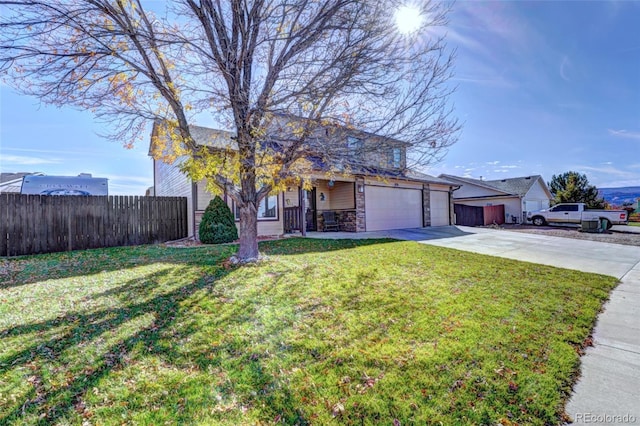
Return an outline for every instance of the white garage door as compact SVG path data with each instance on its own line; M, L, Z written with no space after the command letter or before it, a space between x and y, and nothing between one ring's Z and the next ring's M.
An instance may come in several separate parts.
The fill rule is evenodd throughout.
M449 194L446 192L430 191L430 202L431 222L431 226L442 226L449 225Z
M422 191L413 189L395 188L375 186L365 186L366 231L370 231L422 227Z

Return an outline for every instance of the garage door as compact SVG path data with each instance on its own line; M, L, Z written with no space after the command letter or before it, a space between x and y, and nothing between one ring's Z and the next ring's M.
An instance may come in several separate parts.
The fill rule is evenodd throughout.
M442 226L449 225L449 196L448 192L430 191L430 202L431 222L431 226Z
M413 189L395 188L375 186L365 186L366 231L370 231L422 227L422 191Z

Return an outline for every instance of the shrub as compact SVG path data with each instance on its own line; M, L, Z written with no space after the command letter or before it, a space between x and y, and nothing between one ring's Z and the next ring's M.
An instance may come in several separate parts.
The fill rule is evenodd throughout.
M233 214L228 206L219 196L215 196L210 202L207 207L202 218L199 228L199 238L202 243L209 244L217 244L231 242L238 239L238 234Z

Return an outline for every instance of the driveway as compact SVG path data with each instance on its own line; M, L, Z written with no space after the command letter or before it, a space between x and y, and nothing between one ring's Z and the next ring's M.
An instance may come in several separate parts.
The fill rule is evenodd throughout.
M393 238L518 260L614 276L622 281L614 291L599 317L593 335L594 346L588 348L581 360L581 376L567 405L566 410L576 424L604 425L617 423L640 424L640 311L640 247L483 228L455 226L358 233L310 233L311 238Z

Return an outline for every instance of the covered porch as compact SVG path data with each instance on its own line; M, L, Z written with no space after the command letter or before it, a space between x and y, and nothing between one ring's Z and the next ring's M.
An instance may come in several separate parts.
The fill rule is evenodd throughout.
M323 232L328 229L336 231L335 227L325 227L325 213L332 212L337 223L337 230L341 232L358 232L364 230L364 202L361 203L361 225L359 230L358 217L358 184L355 177L353 180L345 179L338 180L314 179L312 190L304 190L300 188L289 187L283 194L284 218L284 233L300 232L304 234L308 232ZM364 185L360 182L361 191L364 191Z

